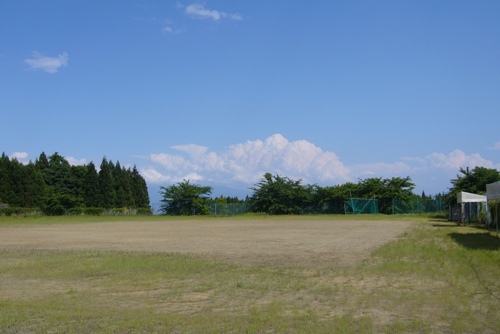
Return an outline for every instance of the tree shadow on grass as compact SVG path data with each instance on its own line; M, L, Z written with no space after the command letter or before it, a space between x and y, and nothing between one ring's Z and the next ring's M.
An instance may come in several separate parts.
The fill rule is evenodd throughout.
M432 222L432 226L435 227L457 227L458 225L455 221L451 221L447 219L430 219L429 222Z
M482 223L475 223L477 222L472 223L468 223L462 224L463 223L458 223L455 221L445 220L441 220L431 219L430 222L432 222L432 226L435 227L468 227L475 228L486 231L488 228L486 224Z
M495 251L500 250L500 239L488 233L464 233L466 234L458 233L449 233L450 237L456 242L462 246L469 249L475 249L488 250Z

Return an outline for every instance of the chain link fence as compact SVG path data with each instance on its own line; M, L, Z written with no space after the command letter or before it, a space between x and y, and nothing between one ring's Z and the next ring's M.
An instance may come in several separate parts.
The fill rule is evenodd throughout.
M399 200L393 199L392 208L392 214L416 214L425 213L442 212L446 210L443 204L443 201L439 199L425 199L415 198L408 200Z

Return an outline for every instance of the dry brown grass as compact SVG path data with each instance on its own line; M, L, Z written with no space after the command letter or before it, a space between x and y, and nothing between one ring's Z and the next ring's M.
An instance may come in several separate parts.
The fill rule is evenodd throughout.
M122 333L131 332L282 333L380 332L385 333L495 333L500 324L499 307L500 241L477 229L457 226L445 222L337 221L326 217L309 220L294 217L288 221L282 218L260 221L253 219L229 220L107 223L22 225L0 227L0 332L33 332Z

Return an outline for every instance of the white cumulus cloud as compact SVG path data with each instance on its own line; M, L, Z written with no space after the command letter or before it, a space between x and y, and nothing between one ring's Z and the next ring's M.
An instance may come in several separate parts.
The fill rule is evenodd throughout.
M432 167L440 169L456 171L467 166L472 168L479 166L489 168L494 168L495 166L493 162L489 160L482 158L479 153L475 153L468 155L460 150L457 149L447 154L439 153L433 153L425 157Z
M264 141L257 140L231 146L227 150L223 155L223 159L227 162L228 167L233 171L233 177L242 181L251 182L260 177L266 172L275 172L295 178L302 178L305 180L313 182L320 181L340 181L349 179L349 171L340 160L333 152L325 152L313 144L304 140L293 141L291 142L278 133L269 137Z
M455 177L461 167L483 167L500 169L500 162L488 160L477 153L468 154L458 149L448 153L432 153L422 157L402 157L401 161L389 162L375 162L367 164L347 165L333 152L324 150L312 143L305 140L290 141L280 134L275 134L263 140L253 140L231 145L219 152L212 151L207 147L194 144L172 146L173 153L157 153L148 155L149 165L141 170L142 174L149 183L163 185L188 180L207 182L236 189L247 189L261 179L264 174L268 172L296 179L302 179L304 184L336 185L351 181L356 182L360 179L379 177L385 178L410 176L419 187L436 192L443 191L449 187L450 180Z
M173 149L181 151L188 153L191 157L195 158L199 158L203 156L207 151L208 149L207 147L193 144L188 144L190 145L180 145L172 146Z
M303 184L318 184L324 186L330 186L375 177L389 178L394 177L410 177L418 188L433 193L444 191L450 186L450 180L454 178L461 167L483 167L500 169L500 161L493 162L484 158L478 153L466 153L457 149L448 153L432 153L422 157L402 157L399 161L389 162L376 161L372 163L347 165L333 152L324 150L307 140L290 141L280 134L275 134L263 140L257 139L231 145L219 152L211 151L208 147L194 144L170 146L172 152L151 154L147 157L150 165L140 171L148 183L163 185L189 180L236 189L247 189L259 181L266 172L303 180Z
M186 13L194 17L211 19L215 21L218 21L222 19L239 20L243 19L241 15L236 13L226 13L221 11L208 9L202 4L194 3L195 4L188 5L185 10Z
M68 66L68 54L65 52L55 57L50 57L44 56L37 52L35 52L32 58L25 59L24 62L29 65L31 69L36 70L40 70L44 71L48 73L57 73L60 68L63 67Z
M194 176L196 180L208 180L227 184L240 183L250 185L258 181L266 172L277 173L294 178L302 178L306 182L316 183L320 181L336 183L345 181L349 179L349 169L345 167L338 157L332 152L326 152L313 144L303 140L290 142L280 134L276 134L263 141L258 140L232 145L219 153L211 151L206 147L192 144L186 145L178 145L171 148L187 154L187 156L162 153L149 155L149 159L155 166L146 170L145 177L149 182L154 182L186 178L186 176ZM151 169L157 173L152 173Z
M153 183L154 184L168 183L172 182L172 180L169 176L161 174L161 173L152 168L145 168L147 169L142 169L141 172L142 176L149 182Z
M79 159L73 158L75 157L67 156L69 157L65 157L65 159L70 165L75 166L82 166L87 164L87 162L85 158Z
M11 156L10 154L10 159L15 159L20 162L20 163L25 164L29 163L28 153L26 152L14 152Z

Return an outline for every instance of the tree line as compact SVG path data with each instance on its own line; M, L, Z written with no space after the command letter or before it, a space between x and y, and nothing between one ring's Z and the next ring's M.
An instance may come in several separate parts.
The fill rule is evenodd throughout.
M350 182L337 186L302 185L301 180L295 180L275 174L268 173L251 189L253 193L250 199L250 207L253 212L263 212L271 214L298 214L303 212L344 213L344 203L352 198L377 199L380 213L391 213L392 199L405 200L415 197L413 190L415 186L410 177L403 178L399 177L387 178L370 178L361 180L357 183Z
M104 209L121 208L139 209L140 212L150 212L149 196L145 179L139 173L135 165L132 169L122 167L118 161L114 163L104 157L98 172L93 162L82 166L73 166L57 152L48 157L43 151L35 161L23 164L16 159L11 159L3 153L0 159L0 203L11 208L27 208L38 209L48 215L57 215L64 214L70 211L74 212L101 213Z
M456 205L457 194L461 191L483 194L486 190L486 184L495 182L500 180L500 174L499 170L477 167L470 171L462 169L456 179L451 180L452 186L447 193L441 193L434 195L426 195L424 190L421 195L414 194L415 185L410 177L374 178L360 179L358 183L349 182L344 184L332 186L304 185L301 180L294 180L289 177L267 173L250 189L253 193L245 199L219 197L214 199L210 198L212 187L190 183L188 179L168 187L162 187L160 192L162 196L160 211L168 215L177 215L208 214L211 204L245 204L248 212L275 214L330 213L337 214L345 212L344 204L352 198L373 199L378 200L378 213L392 214L394 201L409 201L418 199L424 201L438 201L446 206Z
M161 193L163 198L160 209L164 214L173 215L208 214L210 205L227 203L246 204L248 212L263 213L276 215L285 214L320 213L345 213L344 203L348 200L354 198L377 198L380 213L391 213L393 199L408 200L419 196L412 193L415 186L410 177L403 178L399 177L389 178L368 178L355 183L350 182L340 185L323 187L316 184L303 185L301 180L293 180L288 177L277 174L266 173L260 181L250 188L253 193L244 200L234 199L230 200L222 197L211 199L212 187L192 184L188 179L168 187L162 187Z

